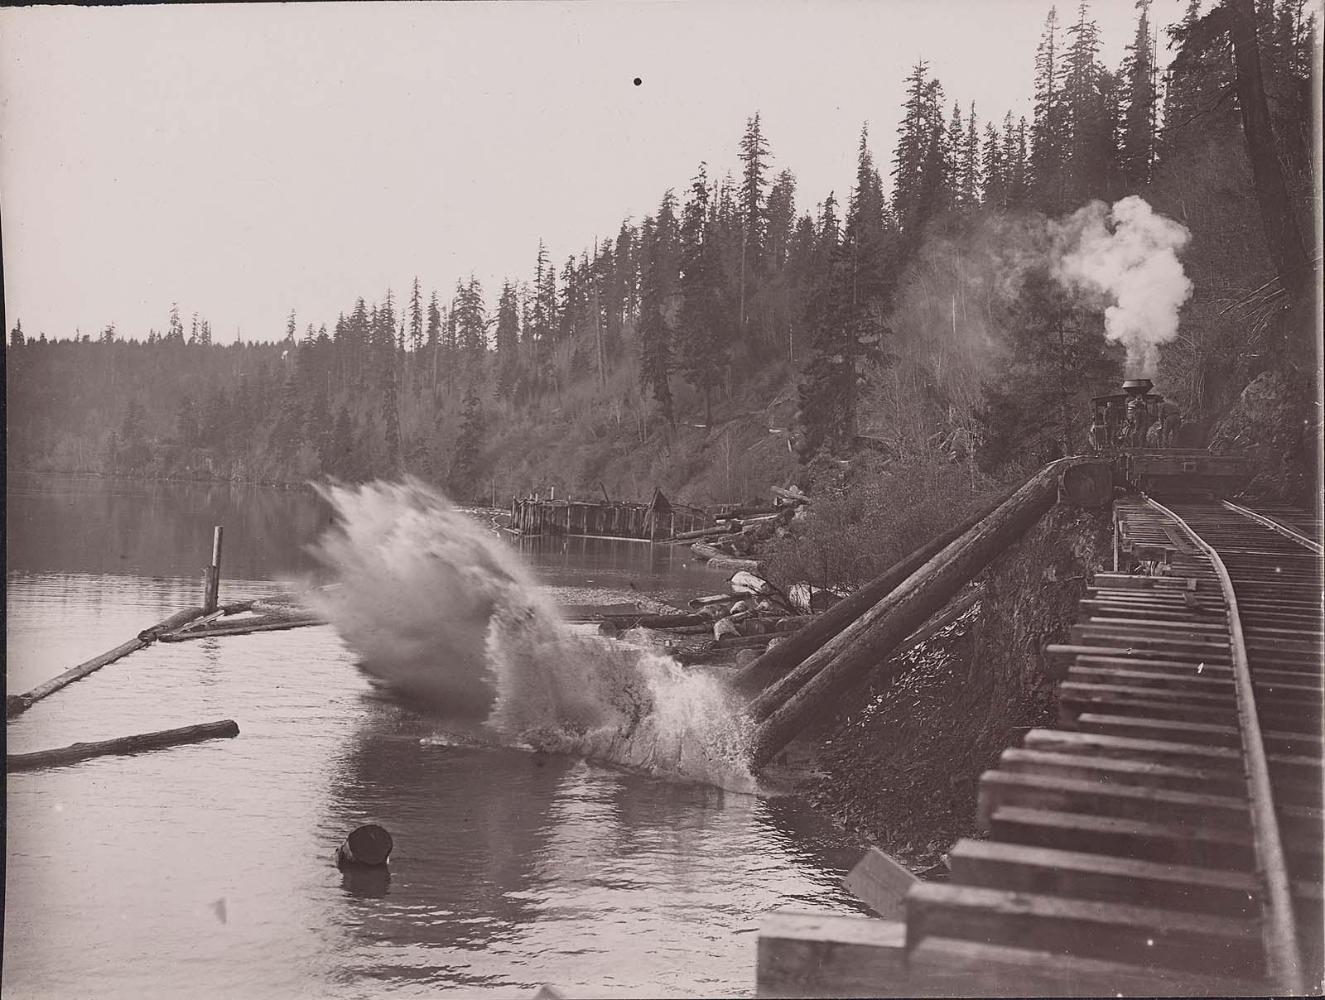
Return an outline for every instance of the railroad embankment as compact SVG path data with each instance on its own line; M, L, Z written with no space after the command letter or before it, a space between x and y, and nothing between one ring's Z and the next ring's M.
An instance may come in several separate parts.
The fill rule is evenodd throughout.
M905 666L890 682L867 681L850 694L836 720L811 741L816 764L802 791L819 809L918 871L934 866L958 837L974 835L978 778L1029 728L1055 721L1055 685L1047 677L1041 647L1065 636L1091 575L1111 561L1109 508L1093 511L1058 505L984 570L972 584L981 595L971 608L925 643L904 654Z

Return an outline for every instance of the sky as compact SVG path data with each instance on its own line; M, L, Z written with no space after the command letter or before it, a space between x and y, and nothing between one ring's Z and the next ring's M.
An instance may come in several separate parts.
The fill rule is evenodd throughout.
M358 298L405 297L415 276L446 303L458 279L476 276L493 302L504 278L531 279L540 237L556 264L654 210L665 188L682 193L702 160L712 176L735 170L745 121L758 110L775 171L788 167L797 177L797 211L811 210L832 189L843 202L850 190L862 123L886 182L907 72L924 58L950 101L975 102L980 120L1030 114L1034 52L1051 0L826 0L587 2L574 3L353 3L9 8L0 10L0 190L7 330L19 319L29 336L95 335L111 321L125 338L163 329L176 302L187 328L194 312L209 320L217 342L280 339L292 309L299 327L333 323ZM1094 0L1106 66L1117 68L1136 29L1133 0ZM1162 26L1179 18L1185 0L1155 0L1151 17ZM1074 19L1075 5L1059 4L1060 20Z

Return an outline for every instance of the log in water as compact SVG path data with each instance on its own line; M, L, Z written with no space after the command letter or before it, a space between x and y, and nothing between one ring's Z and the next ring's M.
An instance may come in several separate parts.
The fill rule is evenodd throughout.
M6 759L7 770L12 772L64 765L103 755L127 754L220 738L230 738L238 735L240 729L232 719L94 742L79 742L66 747L24 754L8 755Z
M102 654L79 664L23 694L6 697L6 718L12 718L24 712L33 704L60 689L131 653L148 645L164 632L172 630L198 617L202 612L202 608L190 608L173 614L156 625L140 632L138 636Z

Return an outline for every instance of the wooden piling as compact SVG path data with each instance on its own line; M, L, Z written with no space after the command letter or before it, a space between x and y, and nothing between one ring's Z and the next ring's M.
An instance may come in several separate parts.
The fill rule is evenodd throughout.
M204 612L209 614L217 610L218 603L223 527L217 524L214 529L211 563L207 572L207 582L204 603Z
M66 747L26 754L6 755L6 767L9 772L22 771L64 765L98 756L133 753L220 738L230 738L238 735L240 729L232 719L88 743L76 743Z

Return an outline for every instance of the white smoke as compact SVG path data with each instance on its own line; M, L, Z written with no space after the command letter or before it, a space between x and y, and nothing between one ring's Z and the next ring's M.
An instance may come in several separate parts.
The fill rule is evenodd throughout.
M1058 282L1071 291L1088 296L1092 304L1104 307L1106 338L1123 344L1127 352L1126 371L1129 376L1148 377L1154 375L1158 360L1158 346L1177 337L1179 310L1191 295L1192 287L1176 254L1190 241L1190 231L1180 223L1154 212L1148 203L1134 194L1119 201L1110 208L1100 201L1092 201L1065 220L1054 224L1054 273Z
M448 729L469 730L468 723L501 740L556 752L575 753L657 773L749 792L755 785L746 763L749 738L742 712L717 678L685 670L670 657L616 641L573 633L560 619L555 605L514 551L474 519L416 479L398 483L376 482L357 487L333 486L322 490L338 517L313 550L340 586L316 593L317 606L359 657L359 668L398 697L445 718Z

